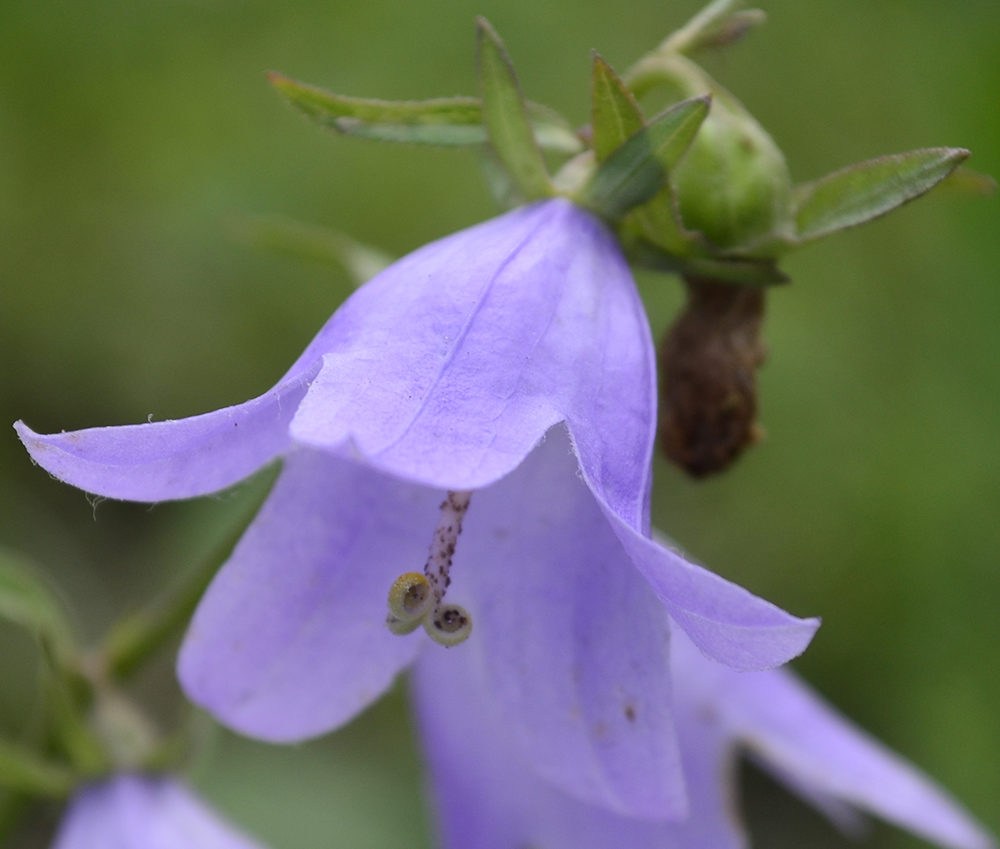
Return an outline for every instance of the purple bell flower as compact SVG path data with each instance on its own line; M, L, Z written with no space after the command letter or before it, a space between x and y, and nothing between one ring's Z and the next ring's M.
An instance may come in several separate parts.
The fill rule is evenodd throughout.
M73 798L62 820L52 849L263 849L262 845L242 834L222 820L181 784L171 778L121 774L104 781L84 787Z
M996 845L991 835L930 779L838 713L791 672L783 669L737 673L707 659L679 629L675 629L671 653L675 721L689 800L689 816L672 823L618 815L573 797L543 779L508 740L516 734L494 694L483 655L472 647L453 658L427 651L415 665L413 688L436 811L440 849L522 849L529 846L570 849L747 849L748 839L739 817L736 766L741 750L851 834L865 824L859 811L870 812L947 849L989 849Z
M34 460L60 479L101 496L149 502L215 493L281 456L284 468L268 500L204 597L182 647L178 672L188 697L240 732L272 741L300 740L339 727L381 694L422 649L435 650L422 635L399 636L422 625L437 642L456 643L472 632L518 745L542 774L571 793L621 814L662 817L685 810L681 764L672 731L668 612L704 653L737 670L770 668L802 652L819 623L796 618L649 539L649 497L656 418L654 346L635 284L614 237L597 219L561 198L533 204L425 246L387 268L343 304L274 389L244 404L187 419L41 436L15 425Z

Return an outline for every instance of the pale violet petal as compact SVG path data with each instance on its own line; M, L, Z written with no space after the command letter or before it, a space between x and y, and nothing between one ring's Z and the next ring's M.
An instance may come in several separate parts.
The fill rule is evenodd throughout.
M52 849L262 849L262 845L242 834L224 821L182 785L168 778L123 774L83 788L73 798L62 820Z
M807 801L822 797L849 803L950 849L989 849L995 845L992 837L945 792L920 771L841 715L787 669L739 674L710 661L682 634L675 634L672 646L672 662L678 711L713 714L733 746L745 746L793 789L808 788Z
M746 849L743 832L733 818L728 794L729 757L715 728L703 723L682 736L682 754L691 789L691 815L681 823L654 821L618 815L568 794L540 775L509 740L517 733L498 704L479 652L458 649L451 653L424 651L414 667L413 689L423 748L428 765L441 849L524 849L528 847L563 849Z
M183 644L177 671L186 694L230 727L252 736L273 741L293 741L324 733L344 723L383 693L400 669L411 661L424 637L419 633L405 637L395 636L385 627L388 589L398 574L422 569L443 493L387 477L363 466L326 453L303 448L291 451L271 495L202 599Z
M800 619L712 572L689 561L667 546L648 538L635 523L630 523L610 505L586 455L580 453L581 473L635 565L674 618L702 651L721 663L738 670L756 670L770 668L786 662L804 651L821 623L818 618Z
M991 835L929 777L834 710L789 671L777 670L752 676L739 676L723 709L731 725L731 731L766 764L773 764L784 774L815 791L841 799L949 849L990 849L996 845Z
M329 342L322 367L291 425L292 435L301 442L335 451L350 451L392 474L448 489L477 489L494 482L515 468L554 423L568 419L614 481L606 487L621 513L637 520L644 510L655 421L655 389L653 351L647 322L631 275L612 234L598 220L567 201L556 199L525 207L423 247L388 268L349 298L322 332Z
M88 492L115 499L152 502L186 498L214 492L242 480L284 452L290 444L288 425L319 363L313 369L290 378L263 395L239 405L188 418L114 427L103 427L39 436L20 421L14 426L33 460L59 479Z
M460 645L453 653L480 647L497 697L514 728L523 754L543 775L570 792L618 813L649 818L682 817L686 806L670 708L669 625L667 614L632 564L584 483L564 428L556 426L519 468L495 485L474 493L456 553L448 598L469 608L475 626L469 648Z

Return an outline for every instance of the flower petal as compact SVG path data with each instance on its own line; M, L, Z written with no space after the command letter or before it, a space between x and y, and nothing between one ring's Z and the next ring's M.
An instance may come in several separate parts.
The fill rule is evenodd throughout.
M557 426L519 468L497 484L474 494L456 552L449 598L469 607L475 628L471 643L480 645L498 700L517 731L522 753L541 774L577 796L626 815L660 819L685 815L686 805L670 709L669 628L667 613L635 570L577 471L578 467L564 428Z
M328 343L324 365L291 425L294 439L331 450L356 450L368 461L399 476L447 489L479 489L516 468L553 423L574 420L605 469L620 469L607 491L617 496L622 513L638 517L645 503L655 416L654 356L647 323L630 272L613 237L598 220L565 200L555 199L522 208L424 247L386 269L349 299L322 332Z
M169 779L125 774L85 788L74 797L62 821L52 849L182 849L262 849L260 844L241 834L206 807L200 800L178 783Z
M739 676L726 711L735 733L764 761L809 787L851 803L939 844L954 849L988 849L996 845L992 837L931 779L827 705L789 671L777 670L752 676Z
M990 835L924 774L834 710L789 670L777 670L739 674L708 661L682 634L674 637L672 655L678 711L694 712L699 709L715 715L734 745L743 743L793 789L808 788L807 800L824 796L852 804L950 849L988 849L996 844Z
M448 653L430 651L422 653L414 669L413 688L423 747L429 767L442 849L519 849L530 845L555 849L744 849L746 843L730 811L728 776L721 772L727 756L716 728L703 724L682 737L685 771L691 787L691 816L682 823L657 822L622 816L564 793L540 775L508 741L516 732L497 703L477 652L458 650Z
M349 461L308 449L292 450L273 492L206 593L194 617L179 657L179 677L188 696L228 725L249 735L272 741L292 741L324 733L344 723L380 695L415 654L422 638L393 636L385 626L388 589L399 573L422 568L443 494L388 477Z
M248 402L190 418L116 427L104 427L47 435L38 435L20 421L14 427L34 461L61 480L86 491L111 498L150 502L186 498L217 491L245 478L284 452L290 443L287 427L320 362L314 361L313 369L290 377L265 394Z
M648 538L611 508L581 454L581 470L584 478L635 565L673 617L702 651L723 664L742 671L766 669L786 662L804 651L821 623L818 618L800 619L710 571L690 562L671 549Z

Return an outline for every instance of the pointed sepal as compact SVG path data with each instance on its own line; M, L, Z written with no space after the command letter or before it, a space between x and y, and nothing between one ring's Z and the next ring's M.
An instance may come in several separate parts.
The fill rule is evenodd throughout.
M611 221L619 220L633 208L652 199L664 185L668 175L688 148L709 111L710 98L706 96L683 101L662 112L612 152L599 166L577 200Z
M793 199L795 230L794 245L799 245L876 218L924 194L955 170L969 155L968 150L953 148L929 148L870 160L847 167L813 182L796 187Z
M289 78L276 72L267 74L270 82L288 102L320 124L346 135L382 141L443 146L473 146L486 144L487 136L482 117L482 104L478 98L466 97L443 98L420 101L390 101L349 97ZM526 104L536 142L543 148L570 154L582 150L582 143L562 116L550 108L537 104Z
M593 149L597 161L602 162L645 125L644 114L636 98L608 64L594 51L593 56L592 87L592 119Z
M778 268L775 261L767 259L729 258L715 258L704 256L681 256L664 250L647 239L633 235L633 239L626 236L624 243L625 253L631 265L654 271L676 274L688 278L701 278L753 287L767 287L789 283L790 278Z
M480 17L477 21L477 60L482 101L482 118L493 152L510 175L522 199L531 200L551 196L555 193L540 150L535 140L524 99L511 61L497 33L485 19Z

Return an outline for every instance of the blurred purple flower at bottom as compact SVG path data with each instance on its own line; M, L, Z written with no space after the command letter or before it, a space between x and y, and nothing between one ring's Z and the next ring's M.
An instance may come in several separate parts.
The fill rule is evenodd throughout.
M675 719L689 799L689 817L677 822L657 822L621 816L571 797L540 777L508 743L511 733L482 678L481 659L469 649L443 659L439 653L425 653L415 666L413 688L436 810L440 849L743 849L750 845L741 822L737 793L737 755L743 749L776 778L850 832L864 824L858 810L871 813L949 849L992 849L995 840L928 777L843 717L788 670L736 673L705 658L678 629L674 629L671 653Z
M181 784L170 778L123 774L85 787L75 795L63 818L52 849L263 849L263 845L242 834L215 814Z

